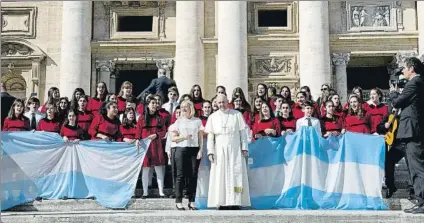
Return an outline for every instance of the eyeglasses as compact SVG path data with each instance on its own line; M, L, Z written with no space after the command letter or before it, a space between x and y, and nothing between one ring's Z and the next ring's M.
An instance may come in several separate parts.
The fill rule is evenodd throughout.
M330 89L327 88L322 88L321 91L326 91Z

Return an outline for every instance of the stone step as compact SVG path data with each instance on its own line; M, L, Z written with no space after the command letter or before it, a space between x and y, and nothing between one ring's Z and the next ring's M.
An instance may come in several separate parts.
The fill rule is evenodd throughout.
M20 205L12 208L6 211L11 213L14 212L51 212L62 211L66 212L77 211L97 211L112 210L99 205L95 200L83 199L76 200L72 199L66 200L49 200L35 201ZM175 210L175 199L167 198L162 199L158 198L148 198L146 199L132 199L128 205L126 209L116 209L119 210L144 210L148 211L153 210ZM412 202L404 198L408 194L404 191L399 189L392 198L383 200L388 206L390 210L403 210L409 208L413 206ZM183 203L186 205L188 201L184 198Z
M250 222L260 223L277 222L305 222L324 223L347 222L383 222L385 223L396 222L420 223L424 222L424 215L407 214L401 211L347 211L331 210L327 211L321 210L314 211L308 210L257 210L223 211L210 210L198 211L160 211L89 211L67 212L47 212L2 213L2 222L7 223L23 223L70 222L105 222L109 223L118 222L132 223L133 222L151 222L172 223L176 222L191 223L196 223L200 222L204 223L217 222L241 223Z

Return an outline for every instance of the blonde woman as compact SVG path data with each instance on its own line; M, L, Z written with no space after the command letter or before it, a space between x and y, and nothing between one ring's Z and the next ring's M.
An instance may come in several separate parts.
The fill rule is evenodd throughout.
M195 114L194 104L190 101L183 101L180 107L181 111L181 115L172 126L170 130L172 133L172 141L175 142L175 153L172 158L175 164L176 179L175 180L175 186L176 206L178 210L185 210L182 204L184 181L186 177L188 179L187 194L189 198L189 202L188 206L189 210L198 210L195 206L195 197L196 193L198 169L202 155L203 136L204 128L200 119L194 116Z
M118 110L119 114L125 113L124 112L126 108L126 104L127 99L131 97L132 95L133 86L131 82L127 81L126 81L122 83L120 91L117 98Z

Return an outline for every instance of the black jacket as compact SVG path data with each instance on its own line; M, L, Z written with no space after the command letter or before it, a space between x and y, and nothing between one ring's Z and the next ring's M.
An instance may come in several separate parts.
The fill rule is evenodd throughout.
M141 100L145 92L149 92L160 95L162 98L163 102L169 101L168 100L167 95L169 87L176 86L176 85L175 81L165 76L161 76L152 80L149 86L138 95L136 99Z
M8 115L10 108L11 107L13 103L16 98L10 95L9 93L5 92L0 92L1 98L1 126L3 126L4 122L4 120Z
M424 82L423 77L417 76L408 81L404 88L402 93L400 94L396 92L391 93L390 96L391 102L394 108L401 109L401 113L399 119L399 125L396 137L397 139L416 138L420 138L420 139L424 137Z

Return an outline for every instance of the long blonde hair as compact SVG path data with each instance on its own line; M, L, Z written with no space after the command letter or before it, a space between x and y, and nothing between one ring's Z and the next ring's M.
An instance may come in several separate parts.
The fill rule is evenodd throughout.
M186 100L182 102L180 106L180 108L184 107L188 107L190 112L189 116L191 116L188 118L191 118L195 116L195 111L193 102L189 100Z
M128 81L126 81L122 83L119 94L118 95L120 98L123 94L123 89L127 88L131 88L132 90L133 86L132 83Z

